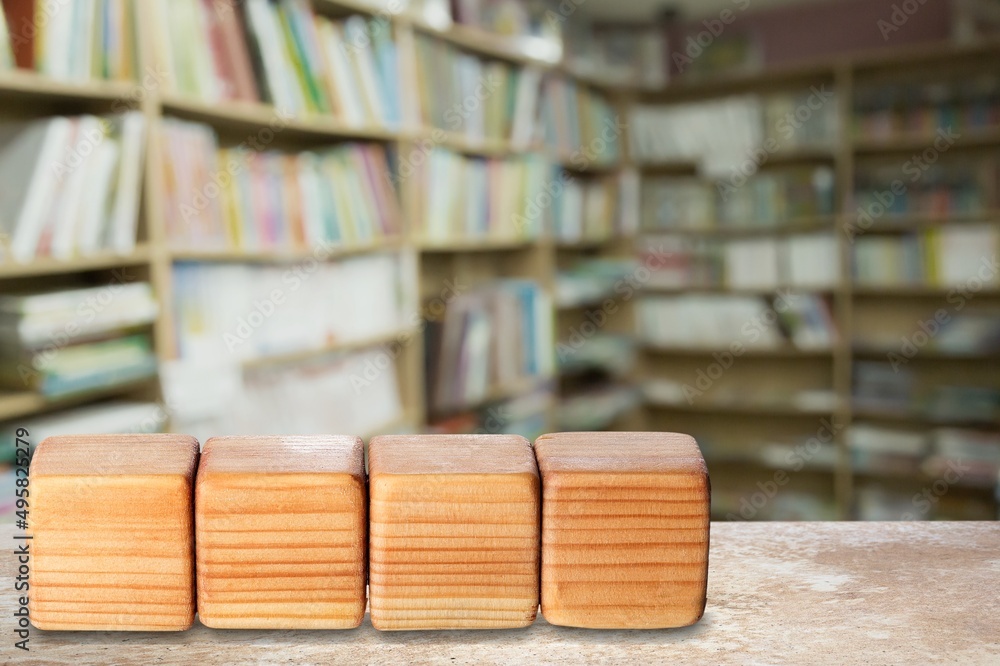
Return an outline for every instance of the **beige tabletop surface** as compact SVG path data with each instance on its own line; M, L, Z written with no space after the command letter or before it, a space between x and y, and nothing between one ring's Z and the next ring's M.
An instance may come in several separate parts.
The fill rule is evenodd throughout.
M906 523L712 523L707 610L699 624L678 630L638 631L596 631L549 626L541 617L532 627L523 630L385 633L374 631L367 619L359 629L344 631L225 631L196 626L184 633L44 632L31 628L29 653L15 648L14 592L16 532L11 525L0 530L4 546L0 561L3 581L0 664L82 665L87 664L522 664L598 663L645 664L1000 664L1000 523ZM114 548L115 534L107 534L107 548Z

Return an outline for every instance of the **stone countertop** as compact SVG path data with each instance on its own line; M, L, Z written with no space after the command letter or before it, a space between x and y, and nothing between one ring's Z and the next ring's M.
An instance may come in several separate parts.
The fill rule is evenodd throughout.
M281 631L211 630L199 624L183 633L44 632L31 628L30 653L14 648L15 562L12 525L0 530L5 545L1 563L3 582L0 663L61 665L102 664L370 664L570 663L771 664L912 664L919 663L1000 664L1000 523L714 523L712 527L707 611L698 625L676 630L638 631L601 631L553 627L540 617L532 627L523 630L383 633L374 630L367 619L359 629L344 631ZM114 534L108 534L108 548L113 548Z

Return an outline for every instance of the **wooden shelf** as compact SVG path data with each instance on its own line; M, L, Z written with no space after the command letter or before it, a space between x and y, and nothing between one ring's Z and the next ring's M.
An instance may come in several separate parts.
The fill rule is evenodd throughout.
M311 260L322 261L355 255L384 251L393 251L402 247L402 239L391 237L370 243L336 246L326 248L274 250L241 250L237 249L203 250L190 249L184 250L176 249L169 252L170 258L174 261L270 263L288 263Z
M954 286L950 287L942 286L908 285L879 286L863 285L854 284L851 289L852 296L864 298L883 298L887 297L908 298L947 298L950 294L961 295L963 288L967 294L972 295L976 298L995 298L1000 297L1000 288L994 287L985 287L977 291L967 288Z
M859 138L854 140L852 144L853 151L860 156L871 156L885 154L920 152L934 147L935 142L939 135L935 134L919 134L901 135L883 138ZM1000 147L1000 127L979 129L959 130L955 141L947 150L993 148Z
M750 72L719 75L703 78L679 77L662 90L639 93L639 100L643 103L668 103L754 91L803 88L807 89L812 85L832 82L836 71L835 64L827 60L773 68Z
M880 409L855 405L851 408L853 420L866 419L898 422L905 425L919 425L923 427L958 427L971 429L994 430L1000 428L1000 413L996 414L991 420L986 420L954 418L934 418L924 409L913 408L905 410Z
M1000 350L989 352L952 352L931 347L926 347L920 349L910 360L918 361L922 359L927 360L950 361L976 361L996 359L1000 359ZM869 358L880 357L885 357L890 354L901 355L899 348L887 348L853 347L851 353L856 356Z
M493 239L485 238L479 239L472 238L462 240L442 241L424 240L418 241L416 246L420 251L428 253L461 253L465 252L474 253L479 252L516 251L533 247L538 243L538 239Z
M27 417L56 409L80 405L105 398L120 396L130 393L141 387L147 387L157 380L156 375L148 377L98 389L76 393L53 399L34 392L0 392L0 422Z
M8 262L0 263L0 279L11 279L112 269L120 267L133 266L145 264L150 261L150 251L147 245L138 245L133 252L123 255L110 252L103 252L88 256L64 260L49 258L36 259L28 263L18 263Z
M866 234L910 233L922 230L967 225L974 225L978 223L991 223L1000 221L1000 210L986 210L981 212L971 213L933 214L895 214L885 215L875 220L868 227L862 227L858 222L856 217L846 216L845 224L858 236Z
M742 402L705 400L691 403L664 402L647 399L646 404L653 408L661 410L694 413L719 414L734 414L767 417L791 417L812 418L832 415L835 410L831 409L804 409L792 404Z
M464 50L481 56L503 60L517 64L539 67L548 70L560 66L560 61L533 56L530 52L529 42L518 43L518 38L507 37L481 29L456 23L447 28L443 28L432 25L417 17L407 16L404 20L410 22L417 31L438 38Z
M255 368L294 363L330 354L355 351L387 344L416 335L416 330L411 328L401 328L384 334L356 340L347 340L316 348L269 355L251 359L244 360L242 364L244 368Z
M378 127L355 127L328 115L316 115L300 117L283 114L271 105L232 101L218 102L208 102L193 98L174 95L167 95L162 98L161 103L165 114L209 124L219 129L241 132L251 132L270 126L276 137L291 136L302 138L341 140L362 139L377 141L397 141L400 134L394 130Z
M582 250L584 251L598 249L610 244L620 241L625 240L623 237L613 235L599 238L585 238L576 240L558 239L554 239L554 245L557 250L574 251Z
M776 295L780 292L823 294L831 293L837 289L833 286L823 287L802 287L783 285L772 288L738 288L721 285L705 286L689 286L669 287L647 284L640 289L640 293L644 295L673 295L706 294L766 296Z
M508 385L495 387L487 391L486 395L479 400L461 405L449 406L445 408L431 410L430 417L432 421L450 417L457 414L475 411L494 403L518 397L542 388L553 382L554 377L548 376L538 376L534 377L528 377Z
M743 350L738 356L742 358L828 358L834 353L832 348L814 349L801 349L790 346L771 348L754 348L744 345ZM642 347L649 352L661 355L690 356L710 356L714 354L728 353L730 349L715 348L681 347L660 345L652 342L642 342Z
M787 235L816 232L837 232L837 216L830 215L799 219L775 225L753 225L749 224L733 225L719 225L708 227L689 227L642 229L643 234L649 236L674 235L702 237L747 237Z
M128 102L138 85L132 82L110 81L62 81L27 70L13 69L0 73L0 98L5 99L15 98L28 99L79 100L113 103L122 100L124 106L132 106Z

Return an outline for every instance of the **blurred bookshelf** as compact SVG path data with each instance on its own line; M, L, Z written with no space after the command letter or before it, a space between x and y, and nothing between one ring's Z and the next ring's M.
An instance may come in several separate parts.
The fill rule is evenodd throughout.
M998 519L1000 308L996 256L1000 249L996 131L1000 125L1000 79L994 67L1000 46L991 42L972 46L910 49L757 73L684 81L637 96L630 122L632 143L643 179L640 257L653 266L639 305L638 326L649 427L690 431L702 443L714 477L713 514L720 519Z
M968 308L948 302L1000 230L997 45L923 47L747 74L667 81L664 47L650 25L630 29L547 19L528 8L500 27L480 4L413 0L394 11L362 0L123 0L94 0L103 22L86 56L29 45L0 76L3 124L29 123L32 141L79 145L91 127L115 150L77 156L105 169L103 188L69 171L65 184L36 189L36 200L53 194L61 207L100 196L103 216L75 220L71 243L53 244L52 217L2 227L1 294L149 284L159 309L146 324L71 336L59 348L114 343L108 354L141 369L145 344L157 361L153 372L50 395L14 381L0 391L0 429L29 425L33 438L61 429L183 430L200 437L220 432L516 432L531 437L548 430L688 430L702 442L716 482L715 516L740 515L740 502L778 471L788 471L788 488L754 518L886 517L885 505L912 511L911 497L934 484L950 455L973 459L975 468L920 517L997 517L996 468L1000 466L1000 345L989 323L1000 307L997 274L962 297ZM940 128L951 126L960 134L906 194L870 220L858 215L911 153L933 147ZM904 388L884 377L889 354L940 308L950 309L945 332L901 364L912 380ZM777 140L721 201L717 185L733 175L723 166L753 153L777 131ZM80 314L72 306L45 322L50 334L78 324ZM32 166L15 156L0 166L23 182ZM129 181L124 159L143 165ZM514 358L517 373L500 372Z

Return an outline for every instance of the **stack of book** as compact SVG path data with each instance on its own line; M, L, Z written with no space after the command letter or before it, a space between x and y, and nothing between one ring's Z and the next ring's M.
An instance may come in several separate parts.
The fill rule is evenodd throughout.
M848 441L852 456L852 463L856 471L873 474L900 475L912 475L918 473L923 462L929 451L929 442L926 433L903 429L883 427L860 423L851 425L848 435Z
M179 358L192 361L225 358L241 361L261 359L271 356L327 349L332 346L391 335L402 328L409 304L405 304L408 266L396 254L374 254L332 262L302 266L194 263L182 262L175 265L173 281ZM364 313L364 316L345 316L346 313Z
M565 338L560 340L556 347L556 355L560 374L601 374L613 377L622 377L631 370L637 360L637 351L634 338L630 335L619 335L607 333L599 333L587 338L580 331L571 331Z
M853 249L853 271L857 285L866 287L916 286L969 287L978 291L984 288L996 288L1000 283L1000 275L995 266L995 258L1000 242L1000 231L994 224L952 224L897 237L869 235L856 238Z
M832 345L837 333L828 302L821 297L797 294L790 297L767 298L751 296L719 295L706 296L692 295L641 299L638 308L639 337L652 345L671 348L728 350L738 343L742 349L772 349L792 346L802 349L827 349ZM774 325L765 325L765 321L773 321Z
M527 147L532 143L536 132L536 114L542 71L533 67L519 67L497 60L486 60L457 48L447 42L424 35L416 35L416 84L419 103L418 123L462 136L470 142L498 141L507 142L516 147Z
M661 236L645 236L641 238L638 247L638 258L641 265L649 268L650 272L647 287L672 290L689 287L709 287L722 285L725 278L725 270L724 243L711 238L669 235Z
M862 88L856 91L853 117L854 135L867 139L886 140L901 136L933 137L939 128L948 128L960 133L972 132L1000 127L1000 78L994 73L971 73L955 80L940 80Z
M552 154L569 163L573 168L582 169L592 166L601 166L615 163L620 157L620 145L624 128L624 118L619 118L609 100L593 90L564 77L550 77L545 80L541 113L541 119L545 144Z
M941 478L951 469L953 474L957 462L962 472L959 482L965 485L994 487L1000 484L1000 437L997 433L955 428L938 428L931 432L931 454L923 463L923 471L930 476Z
M160 139L164 157L165 215L169 242L180 249L285 250L361 245L399 234L401 222L397 194L387 175L389 168L384 147L377 144L347 144L314 152L291 153L242 149L220 149L214 132L206 125L165 118Z
M562 185L553 195L552 208L553 236L557 241L574 242L608 239L616 233L616 217L619 211L617 199L617 179L613 177L578 179L561 176L562 171L557 171L555 178L561 179Z
M356 15L336 21L313 13L308 0L249 0L244 3L214 3L203 0L157 0L152 4L160 25L164 27L155 46L158 59L169 74L168 82L173 91L208 101L231 100L268 103L292 115L330 114L350 125L397 127L401 121L397 52L389 22L377 17L369 18Z
M415 210L419 212L417 230L424 240L431 243L465 239L524 240L538 237L550 212L551 197L546 190L554 187L548 163L539 155L533 154L516 157L490 159L469 157L441 149L434 149L410 177L415 179Z
M764 118L767 136L772 137L779 143L782 150L808 149L831 149L839 138L839 125L837 99L835 94L827 84L804 90L769 94L763 98ZM809 110L807 115L803 109Z
M5 213L0 219L0 237L8 239L7 248L0 242L0 258L26 262L38 257L68 258L104 251L127 253L135 249L145 138L145 118L137 111L121 115L102 117L88 115L73 117L56 116L0 123L0 209Z
M0 386L15 391L33 391L51 399L119 386L151 377L156 373L156 361L147 332L133 332L149 325L158 314L157 304L147 283L117 284L99 287L52 292L0 295Z
M61 0L57 4L39 0L2 0L6 25L0 24L7 44L4 50L11 54L18 67L37 71L57 79L79 81L108 79L124 81L135 79L139 70L137 61L138 45L136 31L138 3L127 0Z
M643 180L641 191L642 201L643 229L649 231L675 229L709 229L717 226L716 200L717 196L710 181L692 177L661 178L648 177Z
M666 85L668 77L667 60L667 46L664 32L657 26L640 26L617 24L597 27L585 21L572 20L564 23L564 61L569 70L578 75L614 84L653 89L658 89Z
M474 291L461 294L449 303L444 319L428 324L426 337L427 359L427 395L431 413L454 413L490 400L491 396L505 397L503 393L520 387L526 382L541 381L550 377L554 370L553 316L551 298L536 283L526 280L508 279L489 284Z

